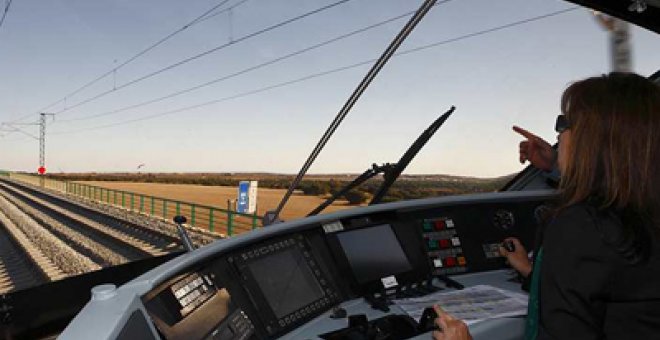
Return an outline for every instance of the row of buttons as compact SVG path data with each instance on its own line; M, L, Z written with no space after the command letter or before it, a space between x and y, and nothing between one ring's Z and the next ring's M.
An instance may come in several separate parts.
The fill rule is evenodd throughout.
M242 254L243 261L249 258L258 257L256 256L264 255L277 250L283 249L287 247L295 245L296 241L292 239L281 241L267 246L263 246L257 249L252 250Z
M191 293L184 297L180 299L180 304L181 302L182 307L185 307L209 289L205 286L201 286L200 289L192 291Z
M292 323L299 319L303 318L320 309L329 303L330 303L330 299L327 297L319 300L314 303L291 314L279 320L279 326L283 327Z
M197 290L191 293L187 296L180 300L180 302L183 308L181 309L180 314L184 316L191 312L208 300L214 293L206 286L202 286Z
M254 328L253 324L251 322L247 317L243 311L241 311L240 314L236 314L236 315L232 320L233 324L233 328L237 331L236 333L240 334L244 334L249 332L253 330Z
M196 284L194 283L201 279L201 277L196 273L194 273L184 278L173 284L172 285L170 289L174 293L177 298L181 296L185 295L185 293L179 296L178 297L176 292L187 286L195 285L195 287L192 288L194 288L200 284ZM192 289L188 289L189 290L185 292L187 293Z
M204 283L203 279L200 277L197 278L180 289L176 290L174 294L177 299L179 299L195 289Z
M466 265L466 258L463 256L459 256L455 257L447 257L443 259L437 258L433 260L434 267L439 268L445 267L464 266Z
M429 250L445 249L451 247L459 247L461 244L460 239L457 237L453 237L450 239L441 239L437 240L433 239L428 239L427 242Z
M438 219L436 220L424 220L423 225L424 232L425 231L430 231L437 230L435 231L443 230L447 228L454 228L454 223L452 219Z

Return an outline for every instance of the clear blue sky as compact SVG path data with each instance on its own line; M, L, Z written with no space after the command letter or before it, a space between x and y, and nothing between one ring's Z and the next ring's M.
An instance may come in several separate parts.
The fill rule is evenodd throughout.
M365 65L251 95L143 121L106 128L90 129L227 97L378 57L407 19L401 19L304 54L186 94L143 107L93 119L66 122L155 98L236 72L417 8L422 1L400 0L354 0L237 44L58 115L48 126L47 165L50 171L135 171L138 164L146 164L142 171L297 172L325 129L371 65ZM553 17L393 58L358 102L311 169L311 173L362 172L372 163L394 162L424 128L452 104L458 110L411 164L407 173L439 173L488 177L517 172L522 166L517 161L517 143L521 140L509 128L516 123L553 142L556 137L552 130L562 90L573 80L609 71L607 33L596 24L588 10L581 9ZM127 0L105 1L71 0L14 0L0 33L0 122L12 121L52 103L180 27L221 1ZM74 104L190 56L328 4L335 0L248 0L228 13L219 14L186 30L100 82L67 99L66 106ZM572 7L569 2L542 0L456 0L434 7L401 48L405 50ZM0 139L0 168L35 171L38 163L38 142L16 132ZM660 36L636 27L633 31L634 69L645 76L660 68ZM66 107L62 101L47 110L55 113ZM35 126L22 126L28 133L39 134ZM36 121L36 113L22 122ZM222 9L240 1L230 0Z

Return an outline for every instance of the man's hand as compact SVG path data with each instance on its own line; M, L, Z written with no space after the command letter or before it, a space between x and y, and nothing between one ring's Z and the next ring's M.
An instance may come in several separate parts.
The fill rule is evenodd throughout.
M499 251L502 256L506 257L510 265L515 269L524 277L528 277L532 270L532 265L528 257L527 252L524 247L517 238L508 238L503 241L510 241L513 243L515 250L512 252L507 251L504 247L500 246Z
M462 320L454 318L453 316L447 313L438 305L434 305L434 310L438 316L434 322L440 327L440 331L433 331L433 338L436 340L472 340L468 327Z
M550 144L541 138L526 130L517 126L513 126L513 130L527 139L519 143L519 152L520 162L523 163L529 160L532 165L537 168L546 171L550 171L553 169L556 158L555 151Z

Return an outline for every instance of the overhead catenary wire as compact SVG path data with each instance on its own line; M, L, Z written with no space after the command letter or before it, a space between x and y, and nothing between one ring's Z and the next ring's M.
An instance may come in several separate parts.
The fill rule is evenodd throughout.
M3 11L2 16L0 19L0 28L1 28L5 20L10 8L12 1L13 0L7 0Z
M60 114L81 106L115 92L165 72L226 48L233 45L250 39L308 17L322 12L347 2L351 0L340 0L321 7L270 26L256 31L215 47L203 52L184 59L152 72L129 81L114 88L103 92L60 110L55 113Z
M374 58L308 75L288 81L282 82L214 100L162 112L118 122L78 129L52 132L51 135L64 135L91 131L115 127L153 119L164 116L187 111L231 100L237 99L292 85L324 76L352 69L370 64L376 61ZM440 46L492 33L513 27L561 15L579 9L579 7L571 7L569 8L517 21L494 27L420 46L411 48L395 53L392 57L397 57L412 54Z
M340 41L358 34L363 33L376 28L407 17L413 14L416 11L410 11L399 15L352 31L290 53L241 70L197 85L162 96L137 103L121 107L117 109L89 115L81 117L59 120L60 124L61 123L93 119L123 112L165 100L234 78L283 61ZM443 3L452 0L446 0L441 2Z
M141 50L123 62L84 84L57 100L45 106L33 113L26 114L15 119L11 122L16 122L44 111L61 102L65 102L69 98L73 96L119 70L175 36L187 29L203 21L237 7L249 0L242 0L235 4L223 10L213 13L215 11L220 7L221 7L231 0L222 0L221 2L215 5L191 21L145 48ZM9 0L9 4L12 2Z

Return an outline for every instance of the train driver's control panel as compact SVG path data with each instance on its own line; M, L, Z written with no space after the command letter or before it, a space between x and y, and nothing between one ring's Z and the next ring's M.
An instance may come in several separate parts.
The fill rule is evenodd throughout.
M317 337L322 334L331 334L347 327L349 319L355 321L355 313L364 313L371 321L392 315L392 299L415 297L439 290L461 288L450 283L460 281L465 285L484 284L478 276L496 271L497 282L509 284L504 288L519 287L508 280L510 271L499 253L499 246L506 237L517 237L527 249L532 249L538 222L535 213L552 195L545 191L541 194L516 194L507 200L498 195L484 195L468 201L420 205L408 203L368 207L364 213L338 213L305 220L297 224L270 227L198 249L177 259L176 270L161 266L152 280L148 274L135 280L149 280L126 288L143 286L156 281L147 292L139 295L152 329L163 339L210 339L219 340ZM345 306L348 314L337 318L336 308Z

